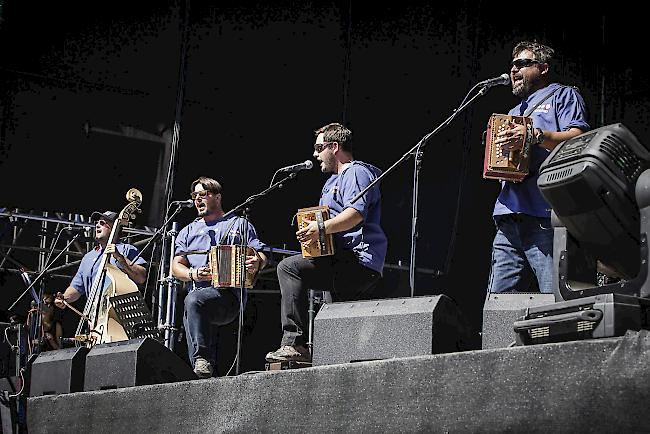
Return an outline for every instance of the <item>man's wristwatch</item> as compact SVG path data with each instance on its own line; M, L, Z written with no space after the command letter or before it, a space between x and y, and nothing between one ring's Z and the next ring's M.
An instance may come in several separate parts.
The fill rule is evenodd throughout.
M545 136L544 138L544 133L542 129L538 128L535 128L534 132L535 144L539 145L543 143Z

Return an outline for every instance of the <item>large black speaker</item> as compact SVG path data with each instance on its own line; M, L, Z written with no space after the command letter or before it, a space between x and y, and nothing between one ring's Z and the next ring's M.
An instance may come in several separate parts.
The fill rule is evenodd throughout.
M324 365L401 357L406 357L458 351L466 348L468 326L456 304L452 299L444 295L418 297L361 301L326 304L319 310L314 322L314 342L313 365Z
M89 350L85 347L78 348L69 348L44 352L40 353L32 365L31 369L30 396L37 396L77 392L84 391L84 380L86 356Z
M522 310L526 308L551 304L555 302L555 298L554 294L531 293L489 293L485 302L483 312L482 343L482 349L499 348L504 348L509 346L517 339L513 327L514 322L518 320Z
M198 379L189 365L157 340L148 337L118 342L97 345L93 347L86 357L85 391L91 391L143 385L157 384Z

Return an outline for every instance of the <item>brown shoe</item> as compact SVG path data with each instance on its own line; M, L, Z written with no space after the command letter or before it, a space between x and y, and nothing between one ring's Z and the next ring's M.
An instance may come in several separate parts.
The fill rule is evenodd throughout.
M286 345L273 352L269 352L266 356L266 362L290 361L307 362L311 362L311 355L308 349L301 345L294 346L290 346Z

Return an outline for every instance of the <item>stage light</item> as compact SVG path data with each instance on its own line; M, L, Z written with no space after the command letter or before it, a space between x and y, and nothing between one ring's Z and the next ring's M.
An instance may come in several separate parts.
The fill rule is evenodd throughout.
M541 166L538 187L552 208L555 234L554 241L555 279L563 299L612 292L625 293L638 296L646 279L642 276L647 273L647 235L650 225L647 221L641 221L642 208L649 204L640 204L634 190L641 190L641 196L648 197L644 190L650 190L650 176L641 176L650 166L650 149L639 141L624 125L618 123L596 129L561 143L554 149ZM617 291L596 285L596 263L601 265L626 281L642 280L635 289L630 285L626 288ZM570 285L570 280L581 281L580 285ZM650 287L645 290L650 296ZM593 278L583 278L588 274Z

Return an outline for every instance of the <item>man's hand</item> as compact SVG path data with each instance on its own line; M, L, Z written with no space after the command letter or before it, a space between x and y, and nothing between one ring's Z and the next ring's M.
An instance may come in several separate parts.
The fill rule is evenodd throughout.
M212 279L212 275L210 266L206 265L198 268L194 270L195 277L194 281L211 281Z
M115 244L107 244L105 251L105 253L110 254L112 254L116 261L123 265L125 265L127 261L125 257L117 250Z
M262 262L260 257L256 254L254 255L247 255L245 264L246 266L247 271L252 271L257 272L261 268Z
M514 151L522 149L526 133L526 128L524 125L510 122L509 127L503 131L497 133L497 138L494 143L502 145L502 149L508 151Z
M308 225L296 232L296 236L299 242L308 244L312 242L317 242L319 238L319 232L318 223L315 221L310 221Z
M57 307L61 309L65 309L66 307L65 303L63 302L64 298L64 294L60 292L57 292L56 297L54 301L54 303Z

